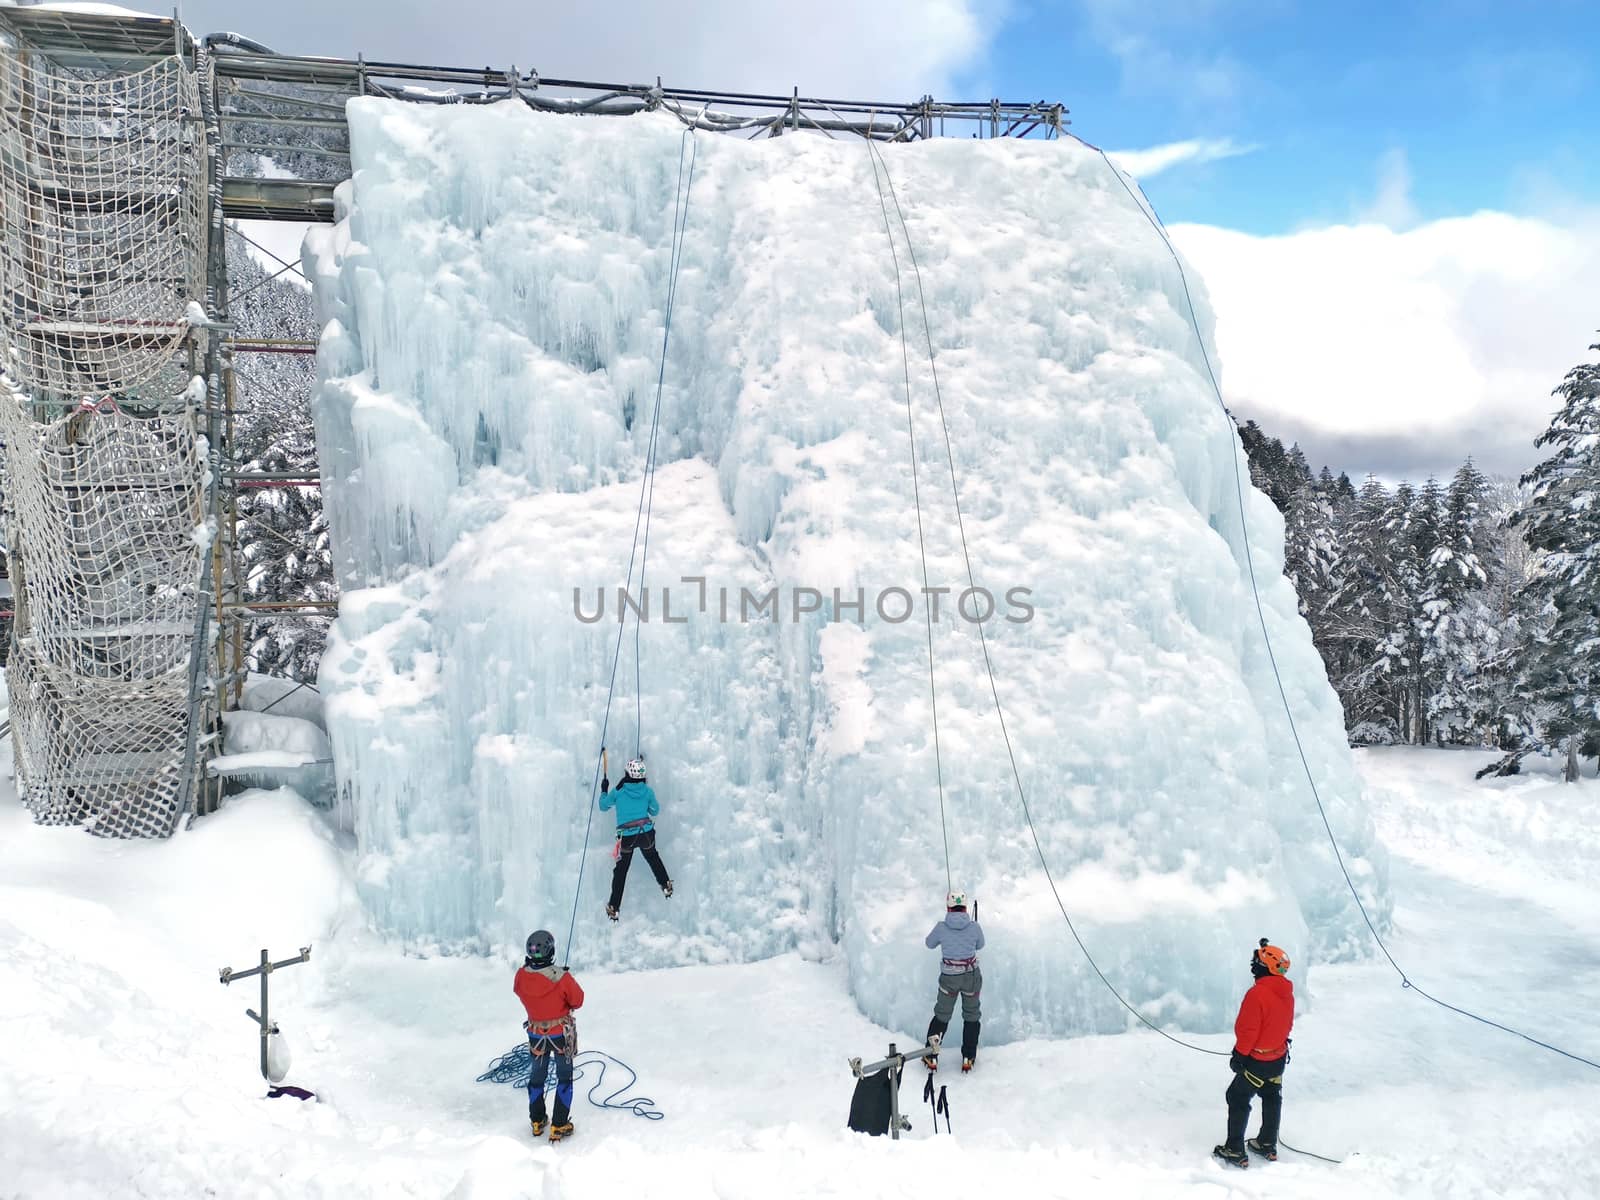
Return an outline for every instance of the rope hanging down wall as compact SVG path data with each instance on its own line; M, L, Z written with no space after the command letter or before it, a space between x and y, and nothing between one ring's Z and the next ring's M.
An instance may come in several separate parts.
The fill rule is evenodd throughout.
M1301 739L1269 633L1248 533L1243 475L1236 450L1229 455L1233 468L1236 500L1248 579L1261 635L1293 743L1322 824L1347 887L1373 939L1406 990L1410 990L1438 1006L1576 1062L1600 1070L1600 1062L1569 1051L1477 1013L1437 998L1413 982L1388 948L1354 882L1334 832ZM1110 160L1102 148L1074 138L1099 154L1112 174L1163 241L1177 269L1185 302L1189 326L1195 334L1211 389L1229 427L1230 438L1235 437L1218 380L1198 325L1193 299L1181 259L1153 205L1140 187L1137 195L1122 172Z
M869 139L868 144L886 236L894 269L910 458L918 545L923 586L927 644L927 662L940 823L943 845L947 892L953 891L950 846L944 789L935 674L932 609L926 598L931 594L920 492L917 444L911 383L909 351L905 330L905 303L902 274L879 169L880 154ZM902 218L902 231L906 238L909 252L909 234L905 232Z
M660 365L646 450L646 456L624 590L632 591L636 558L639 562L642 589L644 548L648 541L648 531L653 499L653 484L665 371L683 242L689 213L689 200L699 145L691 130L685 130L680 139L678 172ZM625 608L620 614L609 679L600 739L588 801L585 828L565 950L565 963L570 965L577 915L604 759L625 627ZM636 696L640 685L638 669L638 629L636 620ZM635 719L643 719L641 707Z
M1103 972L1077 930L1061 896L1042 847L1027 798L999 695L993 661L981 622L977 627L988 682L1006 749L1012 777L1039 863L1073 940L1099 980L1124 1009L1144 1025L1171 1042L1205 1054L1226 1057L1229 1051L1209 1049L1181 1038L1153 1023L1128 1000ZM950 481L964 566L970 588L977 589L976 579L965 529L948 421L943 403L922 278L899 197L881 150L869 142L880 199L884 203L886 186L888 202L892 202L906 244L918 297L935 399L950 472ZM904 321L900 331L904 345ZM897 288L899 270L896 258Z

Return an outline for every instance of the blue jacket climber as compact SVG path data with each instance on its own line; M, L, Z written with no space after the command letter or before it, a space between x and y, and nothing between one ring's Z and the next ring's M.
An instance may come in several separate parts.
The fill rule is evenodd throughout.
M643 781L624 778L614 788L603 792L599 801L601 811L609 811L615 806L618 835L644 833L654 829L652 818L660 812L660 807L652 789Z
M612 921L618 921L627 876L634 851L642 853L665 897L670 899L673 894L673 883L656 848L656 836L652 818L661 810L652 790L645 781L646 766L642 758L636 757L628 761L625 776L614 789L602 777L602 795L598 804L602 810L616 809L617 835L611 894L605 911Z

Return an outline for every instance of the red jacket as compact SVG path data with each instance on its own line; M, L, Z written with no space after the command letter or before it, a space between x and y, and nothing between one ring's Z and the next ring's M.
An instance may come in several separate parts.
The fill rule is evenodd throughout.
M1257 979L1244 996L1235 1024L1235 1050L1258 1060L1269 1062L1286 1056L1294 1015L1293 983L1285 976L1268 975Z
M513 990L527 1011L530 1033L554 1032L572 1012L582 1006L584 999L583 990L571 974L554 966L537 970L525 966L516 972Z

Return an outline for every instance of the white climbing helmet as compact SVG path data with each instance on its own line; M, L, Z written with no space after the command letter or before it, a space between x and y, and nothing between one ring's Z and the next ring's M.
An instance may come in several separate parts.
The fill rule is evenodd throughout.
M642 758L636 757L628 761L625 768L625 777L630 780L643 781L646 777L646 764Z
M966 909L968 902L965 892L961 890L952 890L947 895L946 904L947 910L962 909Z

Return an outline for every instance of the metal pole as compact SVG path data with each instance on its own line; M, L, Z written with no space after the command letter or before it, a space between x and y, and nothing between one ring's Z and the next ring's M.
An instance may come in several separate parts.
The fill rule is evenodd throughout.
M889 1084L891 1115L890 1128L892 1140L899 1140L901 1128L901 1117L898 1100L900 1081L900 1074L903 1070L903 1058L897 1065L889 1068ZM898 1059L896 1043L889 1043L889 1058Z
M238 972L226 967L219 969L220 982L227 985L236 980L240 980L259 975L261 980L261 1009L259 1013L252 1009L246 1009L246 1013L259 1027L260 1049L260 1069L264 1078L271 1082L268 1057L268 1039L275 1030L269 1011L269 984L268 977L274 970L309 961L311 946L304 946L298 955L273 963L267 949L261 949L259 965L248 970Z
M268 1042L271 1025L268 1007L268 980L272 966L268 950L264 947L260 953L260 979L261 1009L259 1018L260 1024L260 1067L263 1077L270 1081L268 1057Z

